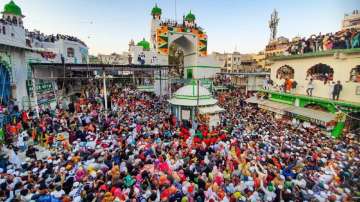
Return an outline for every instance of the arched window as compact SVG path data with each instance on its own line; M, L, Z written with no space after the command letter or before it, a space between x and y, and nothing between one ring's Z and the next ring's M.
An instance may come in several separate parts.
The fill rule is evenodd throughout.
M279 79L294 79L294 69L288 65L285 65L281 67L277 70L276 74L276 78Z
M74 57L74 49L72 48L67 48L67 57L72 57L70 58Z
M360 83L360 65L357 65L356 67L351 70L350 75L350 81L358 83Z
M17 16L14 16L12 22L12 23L17 25L18 23L17 24L18 21L16 17Z
M326 85L327 81L331 81L333 80L334 70L330 66L325 64L320 63L311 67L311 68L307 70L307 74L306 79L311 78L315 80L325 81L324 82Z

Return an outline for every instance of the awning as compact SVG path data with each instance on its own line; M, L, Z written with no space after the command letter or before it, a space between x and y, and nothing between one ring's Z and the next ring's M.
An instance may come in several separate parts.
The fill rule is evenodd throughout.
M137 86L137 89L141 92L155 92L154 86Z
M257 104L263 100L256 98L258 97L252 96L254 97L251 97L245 100L245 102L250 103Z
M293 107L293 106L281 103L265 100L263 100L258 102L259 108L261 108L267 110L284 115L287 110L288 109Z
M284 115L288 113L297 116L302 119L307 120L318 123L318 124L325 125L330 122L334 120L335 120L336 115L331 113L300 107L290 105L276 102L267 100L256 100L256 98L251 97L246 100L247 102L254 103L258 103L259 108L261 108L267 110Z
M217 105L212 105L214 106L204 107L199 107L198 110L199 108L199 113L202 114L210 114L219 113L225 111L225 110Z
M335 120L336 116L335 114L330 113L317 110L310 109L306 108L296 107L295 106L287 110L288 112L293 114L298 115L312 119L318 121L325 123L325 124L334 120Z
M213 88L215 91L222 90L227 90L229 89L225 86L213 86Z

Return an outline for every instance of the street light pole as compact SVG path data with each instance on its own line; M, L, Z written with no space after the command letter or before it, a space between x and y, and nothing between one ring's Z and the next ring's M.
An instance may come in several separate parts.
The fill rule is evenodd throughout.
M106 78L105 69L103 69L103 86L104 102L105 110L106 112L108 108L107 97L107 93L106 82Z

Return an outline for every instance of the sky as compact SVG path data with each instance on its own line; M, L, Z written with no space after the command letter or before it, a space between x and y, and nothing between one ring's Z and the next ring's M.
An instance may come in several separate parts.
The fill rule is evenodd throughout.
M31 30L35 29L47 34L54 34L58 33L72 35L81 39L89 46L91 54L109 54L115 52L120 53L128 50L128 43L132 39L136 42L144 38L149 39L150 33L151 10L156 2L163 12L162 19L174 19L176 12L178 21L191 10L196 16L198 25L204 28L208 36L208 52L231 52L236 50L241 53L254 53L263 50L269 39L270 32L268 26L268 21L273 10L277 9L279 16L278 36L283 36L290 38L297 36L306 37L319 32L325 33L338 31L345 13L350 13L355 9L360 10L360 0L226 0L14 0L22 9L23 14L25 15L24 24L27 29ZM1 7L11 0L0 0Z

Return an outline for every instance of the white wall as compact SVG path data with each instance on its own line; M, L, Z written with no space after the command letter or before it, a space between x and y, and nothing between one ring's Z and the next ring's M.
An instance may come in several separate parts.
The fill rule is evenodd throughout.
M360 52L354 54L348 55L341 54L337 57L333 55L329 56L294 59L274 61L270 68L271 68L271 79L277 84L283 84L285 80L280 80L276 78L276 72L281 66L288 65L294 68L295 73L294 75L294 79L298 84L298 86L295 93L300 94L306 95L306 90L307 84L310 80L306 80L307 70L313 66L320 63L326 64L334 69L334 77L333 81L337 81L340 80L343 86L343 90L340 94L340 99L342 100L356 102L360 103L360 95L355 94L357 87L360 87L360 83L357 83L349 81L351 69L355 67L360 64ZM330 97L329 84L325 85L323 81L314 80L315 88L313 92L313 96L328 98Z
M4 24L0 23L1 30L0 35L0 44L6 44L11 46L20 47L24 48L26 45L25 32L24 28L20 26L16 26L8 24ZM5 28L5 36L3 33L3 28Z

